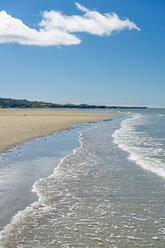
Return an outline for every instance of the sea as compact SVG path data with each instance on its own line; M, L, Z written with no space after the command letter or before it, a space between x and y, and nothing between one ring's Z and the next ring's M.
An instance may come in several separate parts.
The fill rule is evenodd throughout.
M134 109L120 110L104 110L100 112L117 116L112 120L93 123L79 124L67 130L58 132L50 136L35 139L13 148L9 151L0 155L0 248L54 248L59 247L68 248L77 247L95 248L100 247L121 248L150 247L165 248L165 109Z

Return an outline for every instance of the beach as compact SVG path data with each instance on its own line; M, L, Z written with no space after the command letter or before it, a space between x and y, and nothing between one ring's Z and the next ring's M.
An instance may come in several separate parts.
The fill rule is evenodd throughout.
M79 145L77 133L73 142L72 138L67 138L66 134L70 128L78 124L88 126L87 122L94 123L98 121L108 120L114 117L105 114L93 113L85 113L77 111L55 110L46 110L2 109L0 111L0 187L1 191L0 196L0 229L10 222L12 216L33 202L37 200L37 195L31 192L32 186L35 182L37 180L43 177L50 175L59 162L62 157L72 152L75 147ZM73 138L75 136L70 134Z
M152 110L135 112L107 111L103 110L99 118L104 118L108 113L110 117L118 113L121 117L111 120L76 124L70 128L55 132L53 135L35 138L13 147L0 155L0 247L7 248L24 247L22 248L47 247L51 248L58 247L107 247L117 248L156 247L164 248L165 240L164 236L165 216L164 212L165 200L164 196L165 182L164 154L165 136L164 124L165 120L165 110L159 111ZM86 113L81 113L87 119ZM94 112L92 116L98 116ZM31 115L36 113L32 111Z
M9 109L5 110L1 109L0 112L0 150L1 152L7 149L12 146L28 140L33 138L50 135L57 131L62 130L69 128L74 125L83 122L93 122L110 119L111 117L95 113L85 113L74 111L40 110L21 110Z

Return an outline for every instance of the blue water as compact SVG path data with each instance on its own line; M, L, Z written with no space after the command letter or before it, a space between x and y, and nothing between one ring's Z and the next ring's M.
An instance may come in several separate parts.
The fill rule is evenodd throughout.
M42 161L42 166L51 164L55 161L54 172L47 177L47 175L33 184L32 191L39 197L36 201L25 209L16 214L0 234L0 247L7 248L24 247L22 248L41 247L103 247L122 248L127 247L131 248L138 247L165 247L165 151L165 110L157 110L123 111L119 110L120 118L111 121L93 124L83 127L75 129L69 139L73 141L73 136L75 141L70 143L72 148L69 151L69 145L61 161L57 163L56 158L56 148L52 140L45 141L44 146L47 144L46 155L46 160ZM28 143L21 159L22 163L26 158L25 154L29 153ZM31 153L31 157L30 164L37 153L37 145ZM44 153L44 147L42 155L38 153L37 158L39 162ZM8 160L12 160L12 154ZM64 150L61 146L60 151Z
M128 153L128 158L133 161L134 161L143 168L158 175L159 176L165 178L165 115L162 110L162 114L153 113L151 114L137 113L131 114L129 118L121 122L121 126L113 135L114 141L120 148Z

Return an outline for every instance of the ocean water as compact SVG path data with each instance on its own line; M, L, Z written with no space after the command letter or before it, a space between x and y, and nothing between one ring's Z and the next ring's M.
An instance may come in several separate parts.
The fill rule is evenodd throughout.
M121 124L121 128L115 131L113 135L114 139L114 143L118 144L119 148L129 153L129 159L135 162L143 168L152 172L160 176L161 177L165 178L165 115L161 114L143 115L145 114L132 114L131 118L124 120Z
M14 215L8 225L6 225L0 233L0 247L5 248L25 248L38 247L42 248L61 247L102 247L123 248L146 247L165 248L165 110L150 110L144 111L140 111L120 111L120 118L110 121L92 124L75 128L69 139L76 140L76 143L72 142L72 149L68 149L60 162L54 162L54 172L47 177L43 177L34 183L32 189L33 193L38 197L35 202L28 206L23 210ZM52 151L57 148L51 143L51 149L47 149L46 160L41 163L52 164L56 159L56 152L52 157ZM45 144L49 147L49 142L53 142L48 140ZM37 150L37 146L33 151Z

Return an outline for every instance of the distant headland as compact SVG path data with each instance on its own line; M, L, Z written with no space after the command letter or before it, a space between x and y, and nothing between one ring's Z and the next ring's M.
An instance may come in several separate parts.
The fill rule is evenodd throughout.
M0 98L0 108L67 108L65 109L69 108L86 109L124 109L147 109L147 107L135 106L117 106L99 105L81 104L60 104L47 102L37 101L31 101L24 99L18 99L4 98Z

